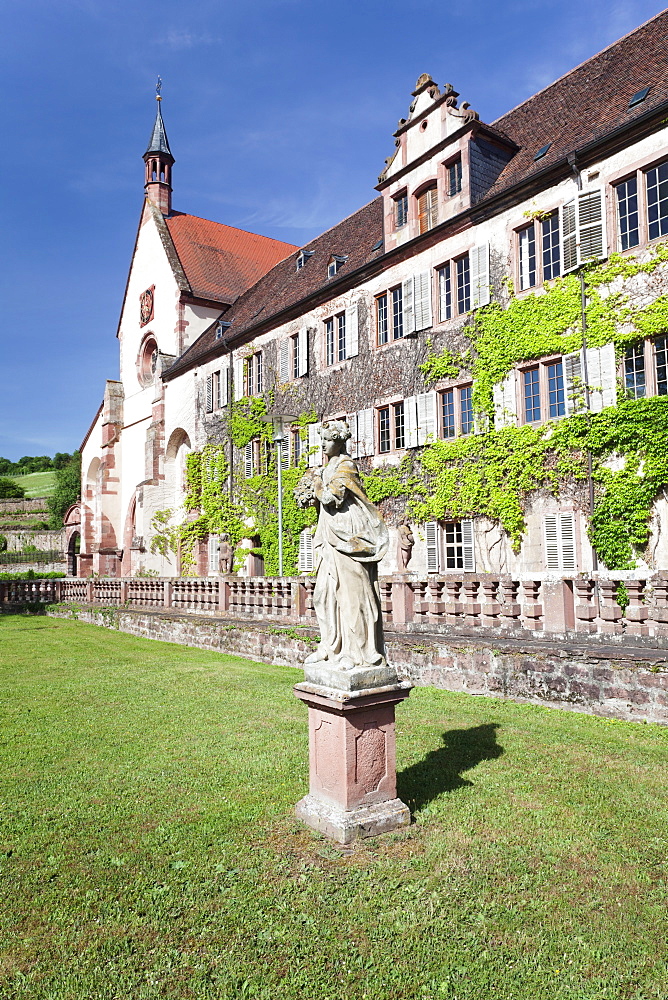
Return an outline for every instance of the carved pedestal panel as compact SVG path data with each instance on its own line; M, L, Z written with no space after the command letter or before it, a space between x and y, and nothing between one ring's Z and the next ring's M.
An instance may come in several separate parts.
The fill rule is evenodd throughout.
M395 705L409 696L410 684L403 684L351 692L338 691L309 683L295 685L294 694L308 705L309 713L310 791L297 805L296 814L309 826L342 843L348 843L360 837L374 836L410 824L410 811L396 796Z

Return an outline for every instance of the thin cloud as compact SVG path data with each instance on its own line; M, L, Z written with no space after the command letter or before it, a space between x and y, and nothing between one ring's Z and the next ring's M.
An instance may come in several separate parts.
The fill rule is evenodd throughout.
M194 48L199 46L217 44L220 42L220 38L207 34L188 31L183 31L176 29L171 29L167 34L157 39L155 44L173 51L186 50Z

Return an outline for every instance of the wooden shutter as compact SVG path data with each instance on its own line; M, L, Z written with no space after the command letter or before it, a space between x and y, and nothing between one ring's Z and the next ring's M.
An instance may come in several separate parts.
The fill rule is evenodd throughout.
M223 407L227 405L229 401L229 366L226 366L221 369L219 383L219 398L218 403L219 407Z
M308 445L309 449L308 462L308 467L316 467L321 465L321 440L319 432L320 423L312 423L308 425Z
M582 375L582 359L581 352L575 352L563 356L563 371L566 412L569 415L582 411L584 402L584 395Z
M306 528L300 532L299 539L299 549L298 560L299 572L304 573L313 572L313 536L310 528Z
M435 186L427 189L418 197L418 209L419 231L421 234L436 226L438 215L437 188Z
M578 197L579 263L597 259L605 255L605 241L603 203L603 193L601 189L581 193Z
M427 573L438 573L440 568L439 551L439 526L437 521L425 522L426 557L427 567Z
M474 538L473 521L469 519L461 521L463 564L463 568L465 572L475 572L475 553Z
M244 470L245 478L251 478L253 475L253 456L254 442L250 441L245 445L244 460Z
M415 331L420 331L428 328L432 326L432 306L431 283L431 271L425 271L415 275L413 284L414 294L414 314L415 318L414 327Z
M280 342L279 349L279 374L280 382L283 383L290 381L290 339L284 339Z
M375 452L374 439L374 412L373 408L369 408L357 412L358 438L358 452L359 456L373 456Z
M415 332L414 290L414 278L411 276L402 282L402 309L403 331L404 335Z
M587 261L599 259L606 254L606 248L603 190L598 189L580 193L576 198L562 207L562 244L563 268L564 274Z
M206 412L210 414L213 410L213 374L209 374L207 377L206 386Z
M417 406L417 441L418 445L423 445L436 439L437 435L437 395L434 391L422 394L419 394L415 397Z
M590 408L592 412L600 412L604 407L616 405L616 361L614 344L608 344L598 348L587 348L586 352L587 370L587 379L589 391Z
M298 374L300 378L308 373L308 331L307 327L303 327L299 330L297 343L298 353Z
M490 302L489 251L489 244L486 243L472 248L469 253L471 300L471 309L483 306Z
M358 303L346 308L345 315L345 348L346 358L350 358L358 355L359 351L359 333L358 310Z
M404 402L405 436L405 446L409 448L418 446L418 427L417 404L417 397L407 397Z
M577 228L576 204L573 200L564 205L561 210L562 230L562 246L563 274L578 267Z
M234 361L234 398L238 400L244 397L244 382L245 360L242 358L236 358Z
M508 426L515 426L517 422L516 374L513 370L503 381L494 385L493 390L494 412L494 427L498 430Z
M284 470L289 468L290 464L290 454L289 439L280 443L279 447L280 451L279 452L281 464L281 468Z
M351 433L351 438L349 439L347 449L350 456L354 458L357 458L359 454L358 425L357 413L352 413L347 415L346 419Z
M546 515L544 522L546 562L548 570L559 570L572 571L576 569L575 548L575 532L574 515L571 511L552 515Z

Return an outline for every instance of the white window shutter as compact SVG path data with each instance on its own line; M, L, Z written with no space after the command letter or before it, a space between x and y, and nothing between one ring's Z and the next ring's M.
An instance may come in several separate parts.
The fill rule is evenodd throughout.
M308 467L316 467L321 465L321 447L322 441L319 433L320 423L312 423L308 425L308 446L309 450L308 459Z
M350 358L358 355L359 351L359 332L358 309L358 303L346 308L345 323L345 346L346 358Z
M219 560L220 540L218 535L214 534L210 534L208 540L208 571L209 575L218 572L219 566Z
M575 534L574 517L573 513L561 513L559 516L561 555L561 568L565 571L574 571L576 567L575 550Z
M426 556L427 554L427 573L438 573L440 568L439 551L438 538L439 540L439 526L437 521L425 522Z
M461 521L463 564L463 568L465 572L475 572L475 552L474 537L473 520L467 519Z
M306 573L313 571L313 537L310 527L302 530L299 536L299 553L298 558L299 572Z
M374 439L374 412L373 408L369 408L357 412L358 436L358 452L359 456L373 456L375 452Z
M219 387L219 398L218 402L220 408L228 405L229 399L229 387L228 383L229 375L229 367L225 366L220 370Z
M470 273L471 305L472 309L487 305L490 299L489 252L489 244L486 243L472 248L469 253Z
M243 398L244 394L244 374L245 358L236 358L234 361L234 396L236 400Z
M351 433L351 436L347 444L348 453L352 458L357 458L359 454L358 423L357 413L352 413L347 415L346 420Z
M431 271L426 271L414 275L414 308L415 322L414 327L415 331L420 331L428 328L432 326Z
M245 445L244 462L244 470L245 478L251 478L253 475L253 452L254 444L252 440Z
M298 374L300 378L308 373L308 331L307 327L303 327L299 330L297 343L298 349Z
M589 388L590 408L592 412L600 412L604 407L616 405L616 361L614 344L607 344L600 348L587 348L586 352L587 370L587 379Z
M285 441L280 443L280 454L281 468L284 470L289 468L290 464L290 452L289 441Z
M582 411L584 398L582 371L582 357L581 352L575 352L563 356L563 372L566 410L567 416Z
M494 385L493 390L494 414L494 426L496 430L509 426L516 426L517 419L516 374L513 369L503 381Z
M603 202L603 193L601 189L578 194L578 235L579 263L602 258L606 253Z
M417 397L407 397L404 401L405 435L405 444L407 448L418 447L418 426L417 403Z
M557 515L546 515L544 521L545 549L546 565L548 570L558 570L560 567L559 554L559 540Z
M283 383L290 381L290 368L289 364L290 358L289 354L290 344L290 339L284 339L280 342L279 349L279 374L280 382Z
M402 299L403 331L404 335L415 332L414 290L414 280L412 275L402 282Z
M563 273L567 273L578 266L578 247L576 202L573 200L564 205L561 210L562 232L562 249Z
M213 410L213 374L208 374L206 382L206 412L210 414Z
M437 393L432 391L427 393L419 394L415 397L417 405L417 437L418 445L423 445L435 440L437 436Z

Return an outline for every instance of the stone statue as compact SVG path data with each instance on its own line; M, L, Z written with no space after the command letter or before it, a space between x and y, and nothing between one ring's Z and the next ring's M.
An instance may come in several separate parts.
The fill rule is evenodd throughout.
M346 443L351 435L347 423L336 420L323 423L320 430L325 454L329 460L323 467L310 469L297 486L295 497L300 506L316 505L318 512L318 523L314 539L314 549L317 573L313 600L321 635L318 647L305 661L306 681L344 690L358 690L396 682L396 671L388 666L385 658L377 572L378 564L388 549L388 532L380 514L365 494L356 462L347 454Z
M399 524L398 531L398 557L399 567L401 572L406 572L411 556L414 544L414 537L408 521L404 520Z
M219 551L219 572L223 575L227 575L232 572L233 558L234 552L227 535L223 535L220 542Z

